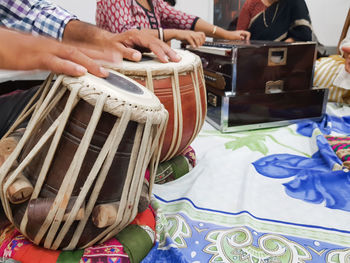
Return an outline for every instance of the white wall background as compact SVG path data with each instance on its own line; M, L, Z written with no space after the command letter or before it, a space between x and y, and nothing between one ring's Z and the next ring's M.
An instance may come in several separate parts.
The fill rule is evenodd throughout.
M348 10L350 7L350 0L305 0L309 9L310 15L312 22L314 30L318 38L321 43L327 46L337 46Z
M96 0L48 0L55 3L64 8L68 11L76 15L77 15L80 20L94 24L96 24L95 23L95 22Z
M350 0L305 0L309 9L314 30L321 43L327 46L337 46L341 32L348 10L350 7ZM80 19L91 23L95 23L95 18L96 0L51 0L54 2L65 8L69 11L77 15ZM198 16L212 23L213 19L213 0L177 0L176 8Z

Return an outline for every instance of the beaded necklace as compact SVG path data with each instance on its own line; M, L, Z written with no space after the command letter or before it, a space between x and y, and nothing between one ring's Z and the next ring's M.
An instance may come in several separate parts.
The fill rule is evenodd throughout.
M268 28L274 21L276 17L279 7L279 3L277 3L274 15L271 21L271 23L269 26L268 23L267 25L265 12L266 8L263 12L263 21L266 28Z

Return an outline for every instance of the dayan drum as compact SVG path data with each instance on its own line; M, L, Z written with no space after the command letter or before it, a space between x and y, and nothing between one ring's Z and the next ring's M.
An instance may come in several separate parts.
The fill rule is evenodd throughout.
M135 218L145 173L148 168L151 175L149 193L151 193L155 170L159 160L160 150L168 116L167 111L154 94L136 82L112 70L108 78L102 79L89 75L77 78L59 76L50 89L50 79L43 87L36 107L23 136L14 150L0 169L0 179L3 186L0 190L1 200L7 216L23 234L35 243L51 249L71 249L90 246L97 242L102 242L115 235ZM11 197L9 189L22 178L24 183L33 185L34 190L28 195L27 190L22 193L23 199Z
M180 154L192 142L199 132L204 122L206 114L206 94L204 78L202 66L200 58L196 55L188 51L180 50L175 50L183 59L177 63L162 63L157 60L153 54L139 62L124 61L120 67L114 67L114 69L137 81L156 94L169 113L169 119L161 155L162 162Z

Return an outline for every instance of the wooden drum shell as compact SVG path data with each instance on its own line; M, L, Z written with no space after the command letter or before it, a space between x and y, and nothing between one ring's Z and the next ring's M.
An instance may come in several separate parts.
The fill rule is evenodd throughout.
M61 137L59 145L49 169L40 197L46 198L56 196L58 191L76 151L81 141L90 119L93 109L91 105L81 99L70 115L69 120ZM134 138L137 125L135 122L130 122L123 138L121 142L101 191L100 196L97 202L115 202L120 200L122 189L127 171ZM103 112L95 131L87 153L83 162L84 164L82 167L72 193L72 196L77 196L84 183L86 176L92 168L103 145L117 118L109 113ZM67 91L62 99L43 121L26 145L20 159L20 163L53 123L53 122L62 112L69 95ZM50 139L24 170L24 175L35 185L39 173L42 166L51 141Z
M109 79L100 79L94 76L86 75L77 79L64 76L59 76L53 86L49 88L52 76L39 92L41 96L37 105L33 105L34 113L22 137L14 151L0 168L0 180L3 186L0 190L1 200L7 217L24 235L36 244L51 249L72 249L90 246L98 242L104 242L119 232L133 220L136 216L146 169L150 171L149 196L151 194L156 168L159 162L160 150L168 117L167 112L156 96L134 81L112 71ZM35 188L29 199L19 203L10 203L7 193L9 187L22 173ZM116 217L109 225L101 226L93 221L93 209L101 205L118 204Z
M204 76L201 61L198 56L188 51L177 50L178 54L186 59L182 64L172 63L163 64L154 60L152 65L148 68L148 61L136 63L130 62L124 62L120 68L113 68L117 71L122 73L140 83L153 92L159 99L169 113L169 118L161 154L160 161L166 161L181 154L191 143L198 134L204 122L207 110L206 99L206 94Z

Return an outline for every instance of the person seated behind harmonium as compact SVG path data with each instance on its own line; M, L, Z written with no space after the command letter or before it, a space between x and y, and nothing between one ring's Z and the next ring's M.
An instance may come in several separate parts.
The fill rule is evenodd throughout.
M135 28L146 30L148 29L150 33L164 41L168 41L172 39L176 39L182 41L186 41L193 46L199 46L203 44L205 40L205 36L216 38L220 38L232 40L241 40L250 38L250 33L242 30L234 31L229 31L209 23L198 17L180 11L171 6L163 0L101 0L97 1L96 24L102 28L112 32L119 33Z
M340 55L332 55L328 57L323 57L317 60L315 68L314 81L313 85L317 87L324 88L329 88L329 93L328 100L334 102L350 104L350 30L348 30L347 35L342 41L339 46Z
M239 30L248 30L251 34L251 40L257 40L282 41L292 42L295 41L312 41L312 29L308 9L304 0L247 0L243 6L238 19L237 28Z
M341 52L343 53L343 56L345 60L345 69L350 75L350 30L348 30L348 33L346 38L344 38L344 39L340 45ZM349 86L348 88L350 88Z

